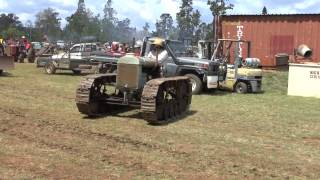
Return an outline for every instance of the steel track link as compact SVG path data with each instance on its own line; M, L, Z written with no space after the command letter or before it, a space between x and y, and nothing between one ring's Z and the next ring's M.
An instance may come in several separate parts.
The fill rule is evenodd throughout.
M148 121L151 124L157 125L166 124L173 120L177 117L185 113L189 108L191 101L192 96L191 83L188 77L182 76L178 76L176 77L164 78L154 79L147 82L143 90L141 101L141 109L144 119ZM158 102L162 95L162 91L172 88L176 90L176 98L170 102Z
M90 116L95 116L101 114L98 112L99 106L101 106L101 103L96 101L96 99L92 98L92 91L94 87L94 83L98 81L111 84L113 80L116 76L116 74L97 74L93 75L89 75L84 77L80 83L76 91L76 104L80 113Z

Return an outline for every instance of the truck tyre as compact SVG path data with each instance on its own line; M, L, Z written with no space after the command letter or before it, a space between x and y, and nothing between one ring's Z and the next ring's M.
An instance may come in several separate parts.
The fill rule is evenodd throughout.
M55 74L56 70L56 69L55 65L51 62L49 63L47 63L44 68L45 68L45 72L48 74Z
M0 70L0 75L2 75L3 71L4 70Z
M185 76L189 77L191 81L192 85L192 94L197 94L201 93L201 92L203 88L203 84L201 79L197 76L193 74L186 74Z
M235 92L237 93L244 94L248 92L248 88L246 83L242 82L238 82L235 87Z
M74 74L78 75L81 74L81 70L72 70Z

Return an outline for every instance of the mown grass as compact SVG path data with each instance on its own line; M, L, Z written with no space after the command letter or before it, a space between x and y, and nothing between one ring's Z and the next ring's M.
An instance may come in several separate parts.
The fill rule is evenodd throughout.
M87 119L78 113L74 102L75 90L82 76L74 76L71 72L51 76L44 74L41 69L36 69L32 64L18 64L15 70L8 76L0 77L0 144L0 174L5 178L91 178L102 179L107 178L166 179L251 178L255 179L284 178L320 179L320 99L287 96L287 72L265 72L263 82L264 93L240 95L224 91L211 92L193 97L191 112L184 118L165 126L150 126L143 120L138 110L123 112L116 116L110 116L97 119Z

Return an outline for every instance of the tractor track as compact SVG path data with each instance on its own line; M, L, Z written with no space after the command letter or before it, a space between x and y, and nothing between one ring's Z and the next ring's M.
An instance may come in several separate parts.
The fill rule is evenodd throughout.
M141 97L141 112L145 120L154 125L160 125L169 123L187 112L191 103L192 93L190 80L184 76L175 76L177 77L161 78L152 79L145 84ZM116 74L97 74L95 75L90 75L83 78L76 91L76 104L80 113L90 116L98 116L102 114L110 113L112 111L112 107L105 103L103 99L112 95L106 95L102 89L103 85L115 83Z

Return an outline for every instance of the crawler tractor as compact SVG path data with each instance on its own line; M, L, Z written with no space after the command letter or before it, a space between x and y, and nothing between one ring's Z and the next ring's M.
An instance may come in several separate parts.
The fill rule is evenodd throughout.
M2 74L4 70L12 70L14 67L14 57L10 56L7 56L7 53L1 43L0 45L0 75Z
M184 76L163 77L162 66L158 62L146 57L137 57L132 54L127 54L127 55L119 59L117 65L117 74L112 73L91 75L84 77L76 92L76 104L80 112L90 117L93 116L98 116L102 114L112 113L114 107L120 106L127 106L141 108L142 116L145 119L151 124L162 124L167 123L174 118L188 111L191 102L192 94L192 90L191 83L188 77ZM178 64L180 62L174 62Z

